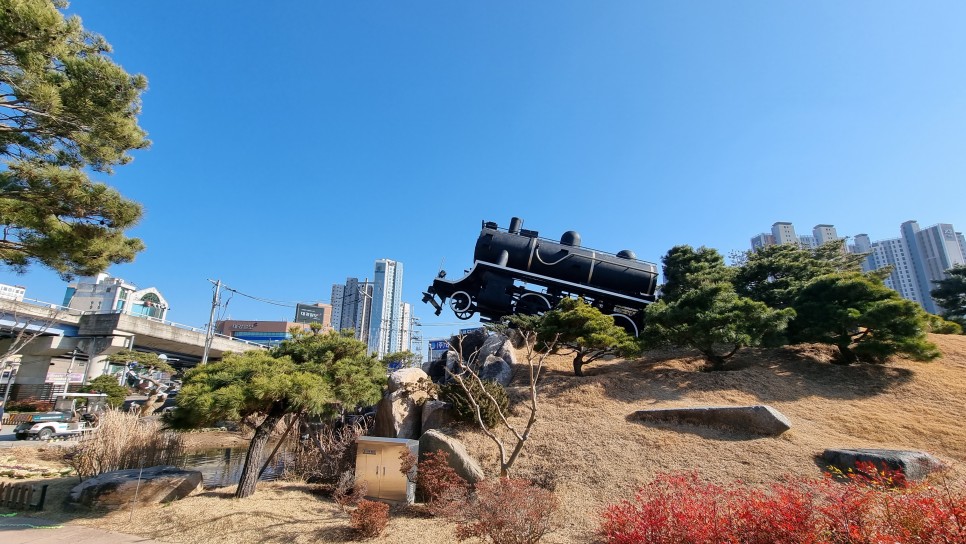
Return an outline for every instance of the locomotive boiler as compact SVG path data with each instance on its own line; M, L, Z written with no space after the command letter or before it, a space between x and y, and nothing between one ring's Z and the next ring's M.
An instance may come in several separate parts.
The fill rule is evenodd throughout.
M496 223L484 221L474 252L474 266L460 280L448 280L443 270L423 294L423 302L433 304L437 316L447 302L457 318L465 320L477 314L485 321L494 321L512 314L538 314L553 308L562 297L580 297L606 314L613 316L616 322L637 336L642 325L645 306L654 301L657 284L657 268L655 264L638 260L633 251L625 250L612 254L582 247L580 235L574 231L565 232L558 241L540 238L537 231L523 229L523 220L513 217L508 229L500 229Z

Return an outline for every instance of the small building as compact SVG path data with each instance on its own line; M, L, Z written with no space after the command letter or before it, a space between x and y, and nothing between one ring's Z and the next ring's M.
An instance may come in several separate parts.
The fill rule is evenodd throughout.
M81 277L69 284L65 296L63 306L84 312L99 313L119 312L130 315L147 317L163 320L167 317L168 303L155 287L140 289L120 278L114 278L104 272L95 276Z
M303 330L310 330L310 324L284 321L259 321L237 320L225 320L216 322L216 332L221 335L251 342L271 347L280 344L282 341L293 338L290 329L295 328Z
M0 284L0 298L22 302L25 295L25 287L5 284Z

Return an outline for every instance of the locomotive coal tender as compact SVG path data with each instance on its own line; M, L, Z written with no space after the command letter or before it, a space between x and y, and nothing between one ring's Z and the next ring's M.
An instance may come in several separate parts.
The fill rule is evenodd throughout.
M606 314L613 316L616 322L636 336L642 326L645 306L654 301L657 284L657 268L655 264L637 260L634 252L627 250L612 254L581 247L581 236L575 231L564 232L559 242L539 237L537 231L523 229L523 220L513 217L508 229L500 229L496 223L484 221L474 252L474 265L464 277L458 280L447 280L442 270L424 294L423 302L433 304L438 316L447 300L458 319L466 320L478 313L482 321L495 321L507 315L520 314L538 314L553 308L562 297L580 297Z

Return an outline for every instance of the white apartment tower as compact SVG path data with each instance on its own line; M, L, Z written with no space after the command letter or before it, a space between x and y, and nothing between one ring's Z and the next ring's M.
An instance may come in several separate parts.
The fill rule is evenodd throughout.
M402 263L388 259L380 259L375 262L374 278L372 284L372 305L368 344L370 352L382 357L390 353L402 351L410 347L401 343L402 337L401 330L403 323L402 289L403 267Z
M946 270L958 265L966 264L966 260L959 237L951 224L938 224L921 230L916 221L906 221L900 227L901 234L909 249L913 262L924 309L931 313L941 313L941 309L929 295L930 291L935 288L934 282L946 278Z
M818 224L813 229L813 234L817 246L820 246L830 242L839 240L835 227L833 225L823 224Z
M771 231L774 238L774 243L779 245L784 244L795 244L800 243L793 226L791 222L777 222L773 224Z

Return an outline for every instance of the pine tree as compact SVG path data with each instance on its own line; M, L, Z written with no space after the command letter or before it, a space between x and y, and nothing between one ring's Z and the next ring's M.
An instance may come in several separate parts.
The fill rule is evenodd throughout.
M141 94L148 84L143 75L130 75L109 58L110 46L101 36L85 31L78 17L65 18L58 8L66 8L66 2L46 0L0 0L0 155L6 159L0 172L0 261L20 273L35 263L51 268L65 278L102 272L111 264L131 261L143 247L141 240L125 237L124 230L136 224L142 214L140 205L121 196L116 190L90 179L89 172L111 174L114 166L129 163L131 150L146 148L150 143L137 123Z

